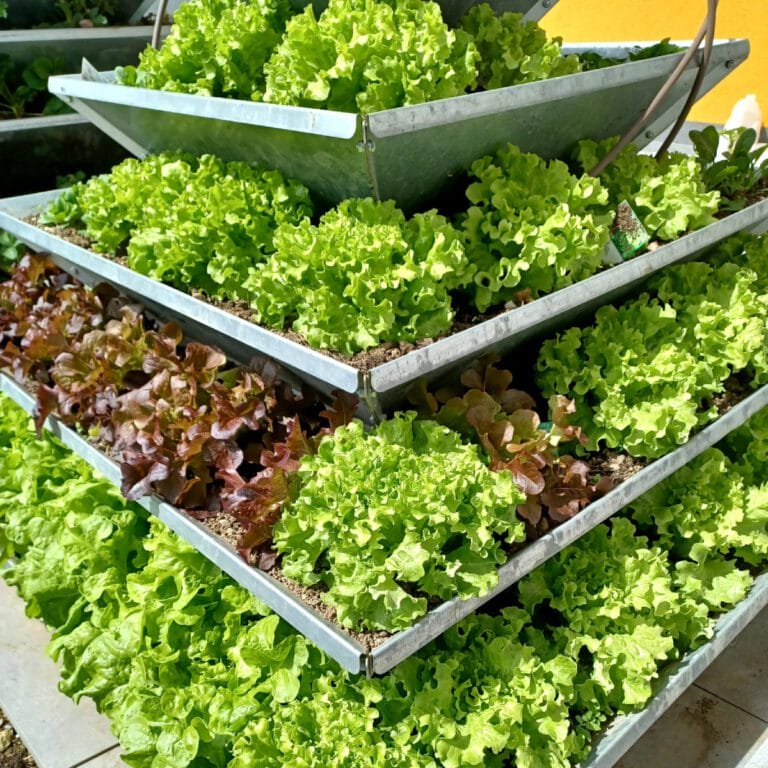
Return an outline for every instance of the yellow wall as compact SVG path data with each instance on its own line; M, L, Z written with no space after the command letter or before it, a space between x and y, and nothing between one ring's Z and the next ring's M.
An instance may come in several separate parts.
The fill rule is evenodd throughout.
M657 41L665 37L676 39L691 39L696 33L704 17L707 4L705 0L597 0L559 0L558 4L540 21L550 35L560 35L567 42L642 40ZM720 38L746 37L750 40L751 50L748 60L698 102L688 119L724 123L734 103L748 93L756 93L762 110L764 124L768 124L768 0L720 0L716 36Z

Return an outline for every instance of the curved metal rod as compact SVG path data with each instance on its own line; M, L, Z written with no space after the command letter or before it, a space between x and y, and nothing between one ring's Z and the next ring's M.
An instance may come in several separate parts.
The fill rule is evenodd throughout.
M168 0L158 0L158 5L151 42L152 47L158 49L160 46L160 40L162 31L163 21L166 11Z
M682 128L697 98L708 67L715 36L716 17L718 0L708 0L708 27L706 32L705 47L697 74L688 97L677 119L656 154L656 159L661 159L666 153L677 135Z
M706 34L709 18L708 13L696 36L680 61L663 85L651 103L611 150L589 171L589 175L594 177L599 175L639 133L652 115L656 112L663 101L680 78L699 47Z

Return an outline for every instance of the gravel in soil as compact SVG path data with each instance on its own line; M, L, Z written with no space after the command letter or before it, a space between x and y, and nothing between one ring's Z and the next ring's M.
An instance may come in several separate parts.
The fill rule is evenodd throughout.
M0 768L36 768L36 763L21 740L15 732L10 722L4 712L0 709Z
M616 452L609 449L605 449L589 457L589 463L594 474L611 477L615 486L627 480L639 472L648 464L647 460Z

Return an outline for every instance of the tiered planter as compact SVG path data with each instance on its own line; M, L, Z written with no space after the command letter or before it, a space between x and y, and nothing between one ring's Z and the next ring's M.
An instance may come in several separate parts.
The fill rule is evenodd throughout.
M547 157L557 156L581 137L599 138L623 132L646 107L683 54L675 54L545 81L364 116L151 91L116 85L110 72L52 77L50 89L133 154L179 149L276 166L307 184L318 200L331 204L350 196L394 197L405 208L423 207L451 190L474 159L510 142ZM12 197L0 202L0 225L36 250L50 252L58 265L87 283L108 281L161 316L175 318L190 337L218 345L235 359L248 360L256 353L270 357L326 393L338 388L358 394L370 417L379 418L402 402L405 391L418 379L441 376L486 351L505 352L632 292L649 275L697 254L737 232L768 230L768 201L760 202L705 228L588 279L364 372L132 271L107 258L70 243L26 221L55 193ZM707 449L768 404L767 385L752 394L676 450L655 461L576 516L511 557L499 570L499 586L481 599L449 601L430 611L421 621L371 649L323 617L269 575L245 563L233 547L176 508L151 496L142 505L351 672L372 675L386 672ZM657 696L642 713L619 719L606 733L583 768L609 768L768 601L768 582L761 576L747 600L719 621L714 639L667 672ZM76 432L50 417L45 425L68 446L119 486L120 467ZM712 87L748 55L747 41L717 42L701 93ZM640 140L649 140L673 121L695 75L695 59ZM0 388L31 414L35 399L8 377L0 374ZM522 0L511 7L537 19L552 3ZM630 46L597 45L602 54L616 56ZM465 9L461 3L450 6L458 14Z
M499 585L485 596L468 600L452 599L435 608L409 629L394 634L374 649L367 649L340 626L333 624L270 575L246 563L232 546L175 507L154 497L146 497L139 502L176 533L315 643L350 672L370 675L383 674L416 652L466 616L474 612L536 568L718 442L768 404L768 384L741 402L726 414L694 436L689 442L646 467L580 513L513 556L499 570ZM119 488L122 476L119 466L71 428L50 417L45 427ZM0 374L0 389L31 415L37 404L32 396L5 374Z

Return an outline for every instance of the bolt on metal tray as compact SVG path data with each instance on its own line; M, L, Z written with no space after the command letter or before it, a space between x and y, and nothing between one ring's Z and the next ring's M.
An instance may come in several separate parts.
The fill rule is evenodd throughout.
M715 622L713 637L705 644L662 671L653 696L645 708L635 713L617 717L597 739L591 754L578 768L611 768L645 733L707 668L738 636L747 626L768 604L768 574L764 573L756 578L748 596L741 602Z
M427 345L364 372L321 351L314 350L129 269L108 258L64 240L24 220L61 193L54 191L0 200L0 225L35 250L49 252L59 266L86 281L108 281L164 316L171 315L191 335L218 347L234 358L247 361L255 355L269 356L326 395L336 389L358 394L364 407L360 415L376 418L402 403L408 390L418 379L434 379L490 351L502 354L525 341L561 326L623 295L657 271L691 257L738 232L746 230L765 231L768 227L768 200L761 201L682 238L600 272L587 279Z
M677 449L648 465L577 515L515 554L500 568L498 585L485 596L466 600L452 599L433 609L409 629L394 634L372 650L366 648L341 627L330 622L274 578L245 562L231 545L179 510L155 497L147 497L139 502L198 551L262 601L350 672L373 675L385 673L415 653L455 624L513 585L517 581L653 487L744 423L753 415L768 405L768 384L759 389ZM72 429L50 416L45 427L119 488L122 476L119 466ZM0 374L0 388L31 415L36 402L22 387L5 374Z
M596 70L363 115L359 114L148 90L115 84L113 72L100 73L86 66L86 74L51 77L48 88L137 156L169 149L216 154L227 160L243 160L277 168L307 185L320 203L332 205L352 196L394 200L404 209L432 206L437 196L455 191L472 162L510 142L547 158L563 155L578 139L608 137L625 132L650 103L684 54L676 53L645 60L631 61ZM749 55L747 40L716 41L700 94L708 91ZM700 50L661 106L658 115L639 142L647 141L675 120L699 68ZM644 43L595 43L564 47L564 54L595 50L606 56L626 58L631 47Z

